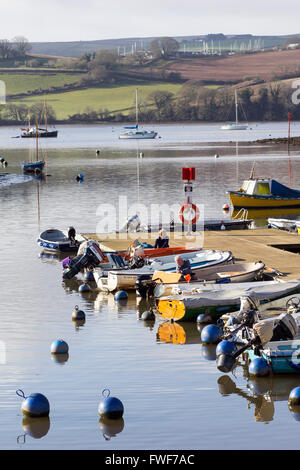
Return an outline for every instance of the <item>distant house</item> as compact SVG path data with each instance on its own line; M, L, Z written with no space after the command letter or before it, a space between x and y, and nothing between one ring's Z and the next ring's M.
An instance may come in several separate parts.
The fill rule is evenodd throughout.
M300 44L299 43L295 43L293 44L289 44L287 47L287 49L295 49L299 48Z

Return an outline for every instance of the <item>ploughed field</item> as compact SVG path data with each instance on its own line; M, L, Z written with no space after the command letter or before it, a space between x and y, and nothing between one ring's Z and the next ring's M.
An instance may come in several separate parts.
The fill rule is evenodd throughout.
M275 51L222 57L214 56L209 56L192 59L181 59L169 61L165 69L166 72L173 72L180 73L182 79L189 80L203 80L213 82L230 82L243 81L247 77L259 76L262 80L270 80L274 79L274 74L282 76L286 73L293 71L299 68L300 60L300 50L295 50ZM154 67L148 68L141 69L141 73L148 75L161 73L162 70Z

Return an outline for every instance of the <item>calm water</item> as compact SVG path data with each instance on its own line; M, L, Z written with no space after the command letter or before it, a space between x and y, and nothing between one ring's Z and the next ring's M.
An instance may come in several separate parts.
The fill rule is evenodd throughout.
M299 448L299 424L288 408L287 401L290 390L300 384L300 376L255 381L248 379L246 368L239 367L225 379L216 367L214 348L203 348L196 325L180 325L173 336L185 334L185 344L170 344L168 327L157 320L154 325L145 325L137 316L148 307L131 295L126 305L117 305L112 295L94 293L84 296L77 293L78 283L62 284L60 262L56 258L42 258L35 240L42 230L52 227L64 229L73 224L79 232L95 231L98 222L97 207L104 203L117 204L119 195L127 196L129 205L139 201L148 206L152 203L182 201L181 167L196 166L196 180L193 197L198 204L205 204L205 217L223 217L222 205L229 202L225 190L239 187L243 179L249 176L254 161L256 175L272 176L293 187L299 187L300 165L300 149L291 151L290 162L285 148L250 146L241 142L269 136L285 136L287 123L253 125L250 132L228 135L220 131L218 125L174 125L146 126L159 130L160 139L141 143L118 141L120 126L60 126L59 138L41 143L42 150L48 152L48 178L41 183L21 175L20 162L33 154L34 141L10 138L18 134L17 128L0 128L0 154L7 158L9 177L0 179L1 222L0 227L1 254L0 419L0 448L5 449L150 449L282 449ZM21 399L14 392L20 388L28 395L35 392L45 393L50 402L50 421L24 423L21 409ZM108 388L125 404L124 420L112 426L99 422L97 410L103 388ZM50 355L51 341L63 337L70 346L69 359L63 363L56 363ZM86 324L76 329L71 320L72 311L77 304L87 313ZM83 185L74 180L78 172L85 174ZM295 124L292 129L296 136L300 124ZM135 158L141 150L146 156L142 159ZM95 149L101 149L100 156L96 156Z

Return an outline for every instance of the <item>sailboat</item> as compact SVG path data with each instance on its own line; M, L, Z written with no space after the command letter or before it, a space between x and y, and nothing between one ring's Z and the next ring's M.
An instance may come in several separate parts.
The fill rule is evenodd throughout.
M157 132L153 131L141 130L138 129L138 89L136 89L136 125L134 126L126 126L123 128L128 129L125 133L120 134L119 139L153 139L157 136Z
M50 131L48 130L47 121L47 111L46 100L44 100L44 112L45 124L45 128L37 128L31 127L30 122L30 116L29 114L28 121L28 127L26 128L21 128L21 137L24 138L35 138L36 136L37 131L38 133L38 137L57 137L59 131L55 130Z
M39 138L38 131L38 123L36 118L35 136L36 138L36 160L35 162L31 161L29 162L27 161L21 162L21 166L23 170L24 173L33 173L38 174L42 172L45 164L45 160L39 160L38 157L38 136Z
M245 130L248 128L248 124L240 124L238 121L238 107L237 92L235 89L235 109L236 119L235 123L228 123L221 126L221 129L224 130Z

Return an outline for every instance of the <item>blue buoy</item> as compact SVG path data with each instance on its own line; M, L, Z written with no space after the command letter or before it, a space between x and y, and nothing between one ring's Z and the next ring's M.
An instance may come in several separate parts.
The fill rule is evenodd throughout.
M269 375L271 371L271 368L267 361L263 358L259 357L251 361L249 367L249 374L252 375L259 377L263 377Z
M231 341L226 340L222 340L217 346L216 350L216 354L217 356L221 354L230 355L234 352L236 348L235 344Z
M84 280L87 281L95 281L94 276L92 271L86 271L84 275Z
M114 298L116 301L126 299L128 298L128 295L126 291L121 290L121 291L116 292L115 296L114 297Z
M68 354L69 348L68 344L62 339L58 339L58 340L53 341L51 345L51 353L54 354Z
M50 407L48 399L42 394L38 393L33 393L26 398L23 391L19 389L16 392L16 394L24 399L21 408L24 415L34 418L39 417L43 417L48 416L50 411Z
M210 315L206 314L199 314L197 318L197 323L203 323L201 324L207 323L211 323L212 321L212 319Z
M288 404L290 406L299 406L300 404L300 387L295 387L290 393L289 395Z
M141 319L145 321L155 321L156 317L155 318L155 314L154 314L152 309L148 310L150 311L144 311L141 316Z
M118 398L114 397L110 397L110 392L108 389L104 389L102 392L103 399L100 403L98 408L98 412L100 416L105 418L112 419L118 419L122 418L124 412L124 408L122 403Z
M82 182L84 179L84 175L80 173L78 175L77 173L76 180Z
M76 304L74 311L72 313L72 319L75 320L85 320L85 314L82 310L81 311L77 305Z
M216 325L214 324L210 324L205 326L201 332L201 341L205 343L214 343L218 342L222 334L222 330Z
M91 290L90 286L88 284L84 283L80 285L78 289L78 292L83 293L90 292Z

